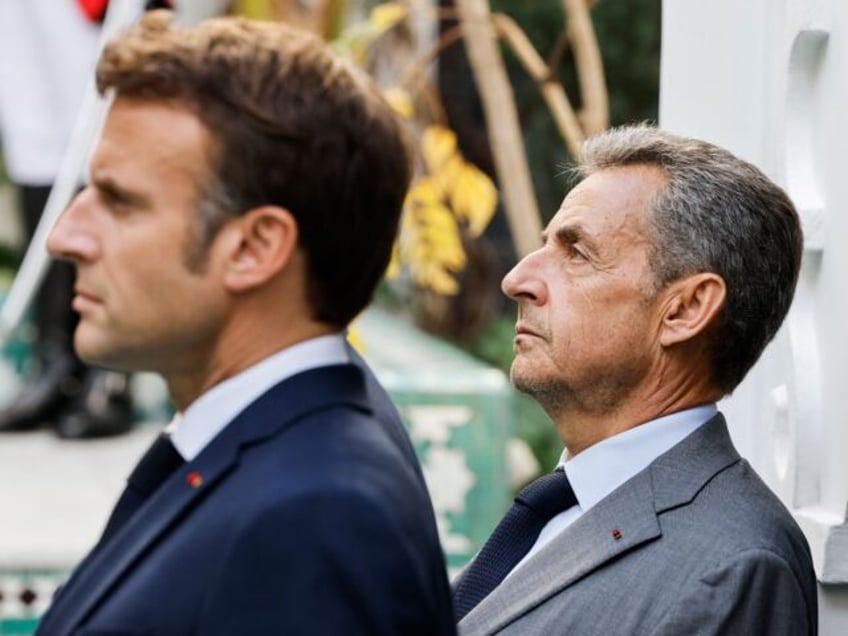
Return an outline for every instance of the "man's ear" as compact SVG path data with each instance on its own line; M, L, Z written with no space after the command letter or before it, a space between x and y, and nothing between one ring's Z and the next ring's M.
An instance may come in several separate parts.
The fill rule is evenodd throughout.
M232 292L246 291L263 285L273 278L290 264L298 244L298 229L297 222L289 211L281 207L268 205L254 208L228 223L226 247L226 266L224 276L225 287Z
M699 334L705 332L723 306L726 298L726 286L722 277L713 273L704 272L692 275L671 284L661 327L661 344L666 347L693 339Z

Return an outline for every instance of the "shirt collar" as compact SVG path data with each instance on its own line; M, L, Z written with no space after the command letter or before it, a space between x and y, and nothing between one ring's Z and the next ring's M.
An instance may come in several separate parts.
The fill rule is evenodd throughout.
M182 413L178 413L167 429L177 450L186 461L194 459L217 434L245 408L273 386L298 373L317 367L351 363L344 333L336 333L307 340L275 353L236 375L214 386L198 398Z
M565 451L558 465L564 467L581 509L584 513L626 481L644 469L658 457L688 436L717 413L716 404L707 404L668 415L647 422L597 443L572 458L567 458Z

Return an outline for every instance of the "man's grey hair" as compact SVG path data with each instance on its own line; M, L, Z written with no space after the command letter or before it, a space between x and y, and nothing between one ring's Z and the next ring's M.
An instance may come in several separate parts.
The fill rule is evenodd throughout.
M649 259L657 289L693 273L710 272L722 276L727 290L726 301L712 330L712 361L713 381L727 394L738 385L780 327L791 304L800 268L803 240L798 214L787 194L755 166L710 143L675 135L647 125L636 125L611 129L584 142L578 173L584 177L607 168L632 165L645 165L659 167L667 177L666 183L654 200L648 220Z

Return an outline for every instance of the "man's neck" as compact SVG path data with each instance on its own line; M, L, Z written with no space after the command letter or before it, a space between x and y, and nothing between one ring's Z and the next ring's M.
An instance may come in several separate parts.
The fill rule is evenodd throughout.
M660 386L656 384L649 386L649 390L635 391L615 407L597 411L589 411L577 408L572 404L566 404L554 411L546 409L556 426L559 435L571 456L576 455L594 444L647 422L690 408L716 402L721 396L721 392L704 381L695 381L671 383Z
M218 347L211 348L216 352L209 356L206 363L164 375L172 403L177 410L183 411L201 395L216 385L236 375L272 355L301 342L337 331L337 329L325 324L310 320L270 333L247 327L229 330L228 337L221 338Z

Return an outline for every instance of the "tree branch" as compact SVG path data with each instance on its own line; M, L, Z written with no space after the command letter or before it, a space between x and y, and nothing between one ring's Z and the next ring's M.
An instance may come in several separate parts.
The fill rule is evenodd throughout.
M609 126L609 109L608 96L602 60L590 15L590 7L586 0L561 0L567 18L568 32L574 55L581 93L583 107L580 113L580 119L587 135L600 132Z
M506 213L516 251L520 258L540 247L541 222L528 165L514 97L498 47L489 6L487 0L455 0L459 11L469 60L481 99Z
M561 83L552 78L549 66L542 59L522 29L508 16L501 14L495 14L492 19L496 29L510 47L529 74L537 83L571 156L576 160L580 155L580 148L584 139L583 131L564 88Z

